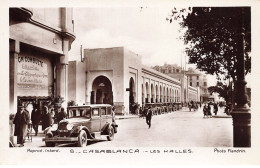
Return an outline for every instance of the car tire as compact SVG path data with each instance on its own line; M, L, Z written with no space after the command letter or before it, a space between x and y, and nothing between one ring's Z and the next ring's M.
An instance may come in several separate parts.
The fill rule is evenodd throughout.
M55 147L55 142L47 142L45 141L46 148L47 147ZM50 136L46 135L45 138L50 138Z
M82 147L87 145L87 136L86 131L83 130L79 132L81 133L78 135L78 145L77 143L78 147Z
M110 126L108 132L107 140L110 141L112 141L114 138L114 130L113 126Z

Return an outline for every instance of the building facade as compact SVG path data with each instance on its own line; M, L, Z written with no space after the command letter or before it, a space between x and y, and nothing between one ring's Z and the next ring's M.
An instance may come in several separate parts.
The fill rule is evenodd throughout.
M84 51L84 57L82 61L71 61L69 64L69 100L75 101L78 104L89 104L104 103L113 104L116 108L118 114L129 113L132 104L138 103L141 106L147 103L180 103L182 99L181 89L182 83L178 80L168 76L142 64L141 60L141 56L134 53L122 47L116 47L114 48L86 49ZM190 87L194 90L197 88Z
M157 66L159 65L152 67L152 68L173 78L178 79L182 84L182 99L181 101L185 102L193 100L196 98L197 101L205 102L209 96L209 94L207 88L208 88L207 83L207 77L206 75L196 71L194 69L190 68L186 71L182 68L176 64L170 65L172 64L165 64L162 66ZM192 89L189 89L189 87L195 87L199 88L199 90L200 96L198 97L191 92Z
M56 98L62 99L66 105L68 94L68 53L75 38L74 31L74 26L72 18L72 9L68 8L9 8L9 31L10 35L9 40L10 50L9 48L10 86L10 113L16 113L18 105L22 103L33 104L37 105L40 110L42 110L43 105L51 102Z
M189 80L189 86L195 87L199 87L200 91L200 101L203 102L207 102L210 95L208 91L208 86L207 77L206 75L201 73L197 71L192 68L189 68L185 73L187 76Z

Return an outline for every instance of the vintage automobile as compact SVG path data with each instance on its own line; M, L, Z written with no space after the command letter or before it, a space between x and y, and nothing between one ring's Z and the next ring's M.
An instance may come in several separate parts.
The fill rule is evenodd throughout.
M153 112L153 115L157 115L158 113L157 107L156 107L155 103L145 103L145 108L146 110L150 107Z
M162 114L162 103L154 103L156 107L156 110L158 115Z
M52 126L45 129L45 138L43 138L47 147L54 147L56 143L64 143L71 142L69 143L76 142L78 147L86 146L88 140L95 140L100 139L104 136L106 136L108 141L112 141L114 138L114 134L117 133L117 129L118 125L115 122L115 117L112 113L112 106L107 104L96 104L94 105L73 106L67 107L67 118L62 120L57 124L53 124Z

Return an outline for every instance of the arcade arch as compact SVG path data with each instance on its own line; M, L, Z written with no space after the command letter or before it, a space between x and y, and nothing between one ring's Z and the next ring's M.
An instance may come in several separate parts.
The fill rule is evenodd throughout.
M155 85L151 84L151 103L154 103L155 101L155 95L154 90L154 86Z
M92 88L90 100L91 104L113 104L113 98L112 85L110 81L107 77L101 75L101 76L96 77L93 81L92 86Z
M146 83L146 98L145 102L148 103L150 99L149 94L149 85L147 81Z

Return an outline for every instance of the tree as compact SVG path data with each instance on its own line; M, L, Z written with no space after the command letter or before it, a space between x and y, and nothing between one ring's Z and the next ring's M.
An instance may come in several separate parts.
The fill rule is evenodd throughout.
M219 95L219 97L225 98L224 99L227 103L231 95L231 91L232 87L231 89L228 85L224 84L223 83L218 81L216 85L217 86L212 86L208 88L208 90L211 94L214 93L218 93Z
M241 32L241 23L242 7L195 7L187 9L182 9L178 11L175 7L169 20L171 24L173 18L180 21L181 28L185 31L183 38L185 44L187 45L186 52L189 57L189 63L197 64L197 68L211 75L215 74L219 80L231 78L235 81L236 79L236 71L238 51L238 39ZM249 54L251 51L251 11L250 7L244 7L244 11L245 43L245 62L246 74L251 71L251 57Z

